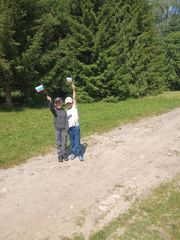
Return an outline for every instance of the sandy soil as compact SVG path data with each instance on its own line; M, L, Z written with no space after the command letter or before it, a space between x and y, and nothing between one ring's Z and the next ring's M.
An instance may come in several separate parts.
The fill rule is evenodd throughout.
M65 236L70 236L74 233L82 233L87 236L107 223L114 217L125 212L132 204L137 199L142 198L156 186L162 182L170 179L175 175L180 172L180 108L162 115L144 119L136 123L132 123L122 126L102 135L94 135L82 140L82 144L87 144L85 155L85 161L81 162L77 159L68 162L58 163L55 151L45 156L41 156L31 159L26 163L7 170L0 170L0 240L51 240L61 239Z

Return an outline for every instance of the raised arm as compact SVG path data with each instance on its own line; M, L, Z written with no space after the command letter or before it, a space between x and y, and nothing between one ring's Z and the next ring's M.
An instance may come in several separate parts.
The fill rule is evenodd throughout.
M52 98L51 97L47 95L47 99L49 102L49 106L50 110L53 114L54 115L55 115L55 111L54 106L52 102Z
M76 104L76 88L74 83L72 81L72 85L73 95L73 102L75 106Z
M52 102L52 98L51 97L47 95L47 100L50 102Z

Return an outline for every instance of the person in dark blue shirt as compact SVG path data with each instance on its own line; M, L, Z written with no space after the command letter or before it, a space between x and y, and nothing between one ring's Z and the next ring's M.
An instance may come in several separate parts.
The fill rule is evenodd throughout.
M68 160L66 150L67 137L69 126L68 127L68 122L67 113L65 109L63 109L63 103L62 99L63 98L57 97L54 102L54 105L50 96L47 96L47 100L49 101L49 107L54 117L54 122L55 132L57 147L57 151L59 162L61 162L64 160Z

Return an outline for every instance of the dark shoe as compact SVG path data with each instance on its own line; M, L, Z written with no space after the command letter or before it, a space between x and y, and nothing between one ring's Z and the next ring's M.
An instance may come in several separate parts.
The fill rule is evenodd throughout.
M59 156L58 159L59 162L63 162L63 158Z
M66 155L65 157L64 155L63 160L68 161L69 160Z

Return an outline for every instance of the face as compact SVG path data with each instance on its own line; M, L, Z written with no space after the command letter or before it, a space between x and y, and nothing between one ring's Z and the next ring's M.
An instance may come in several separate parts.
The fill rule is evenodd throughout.
M56 108L60 109L62 106L62 102L61 101L57 101L55 104Z
M68 110L69 109L72 107L73 103L67 103L66 105Z

